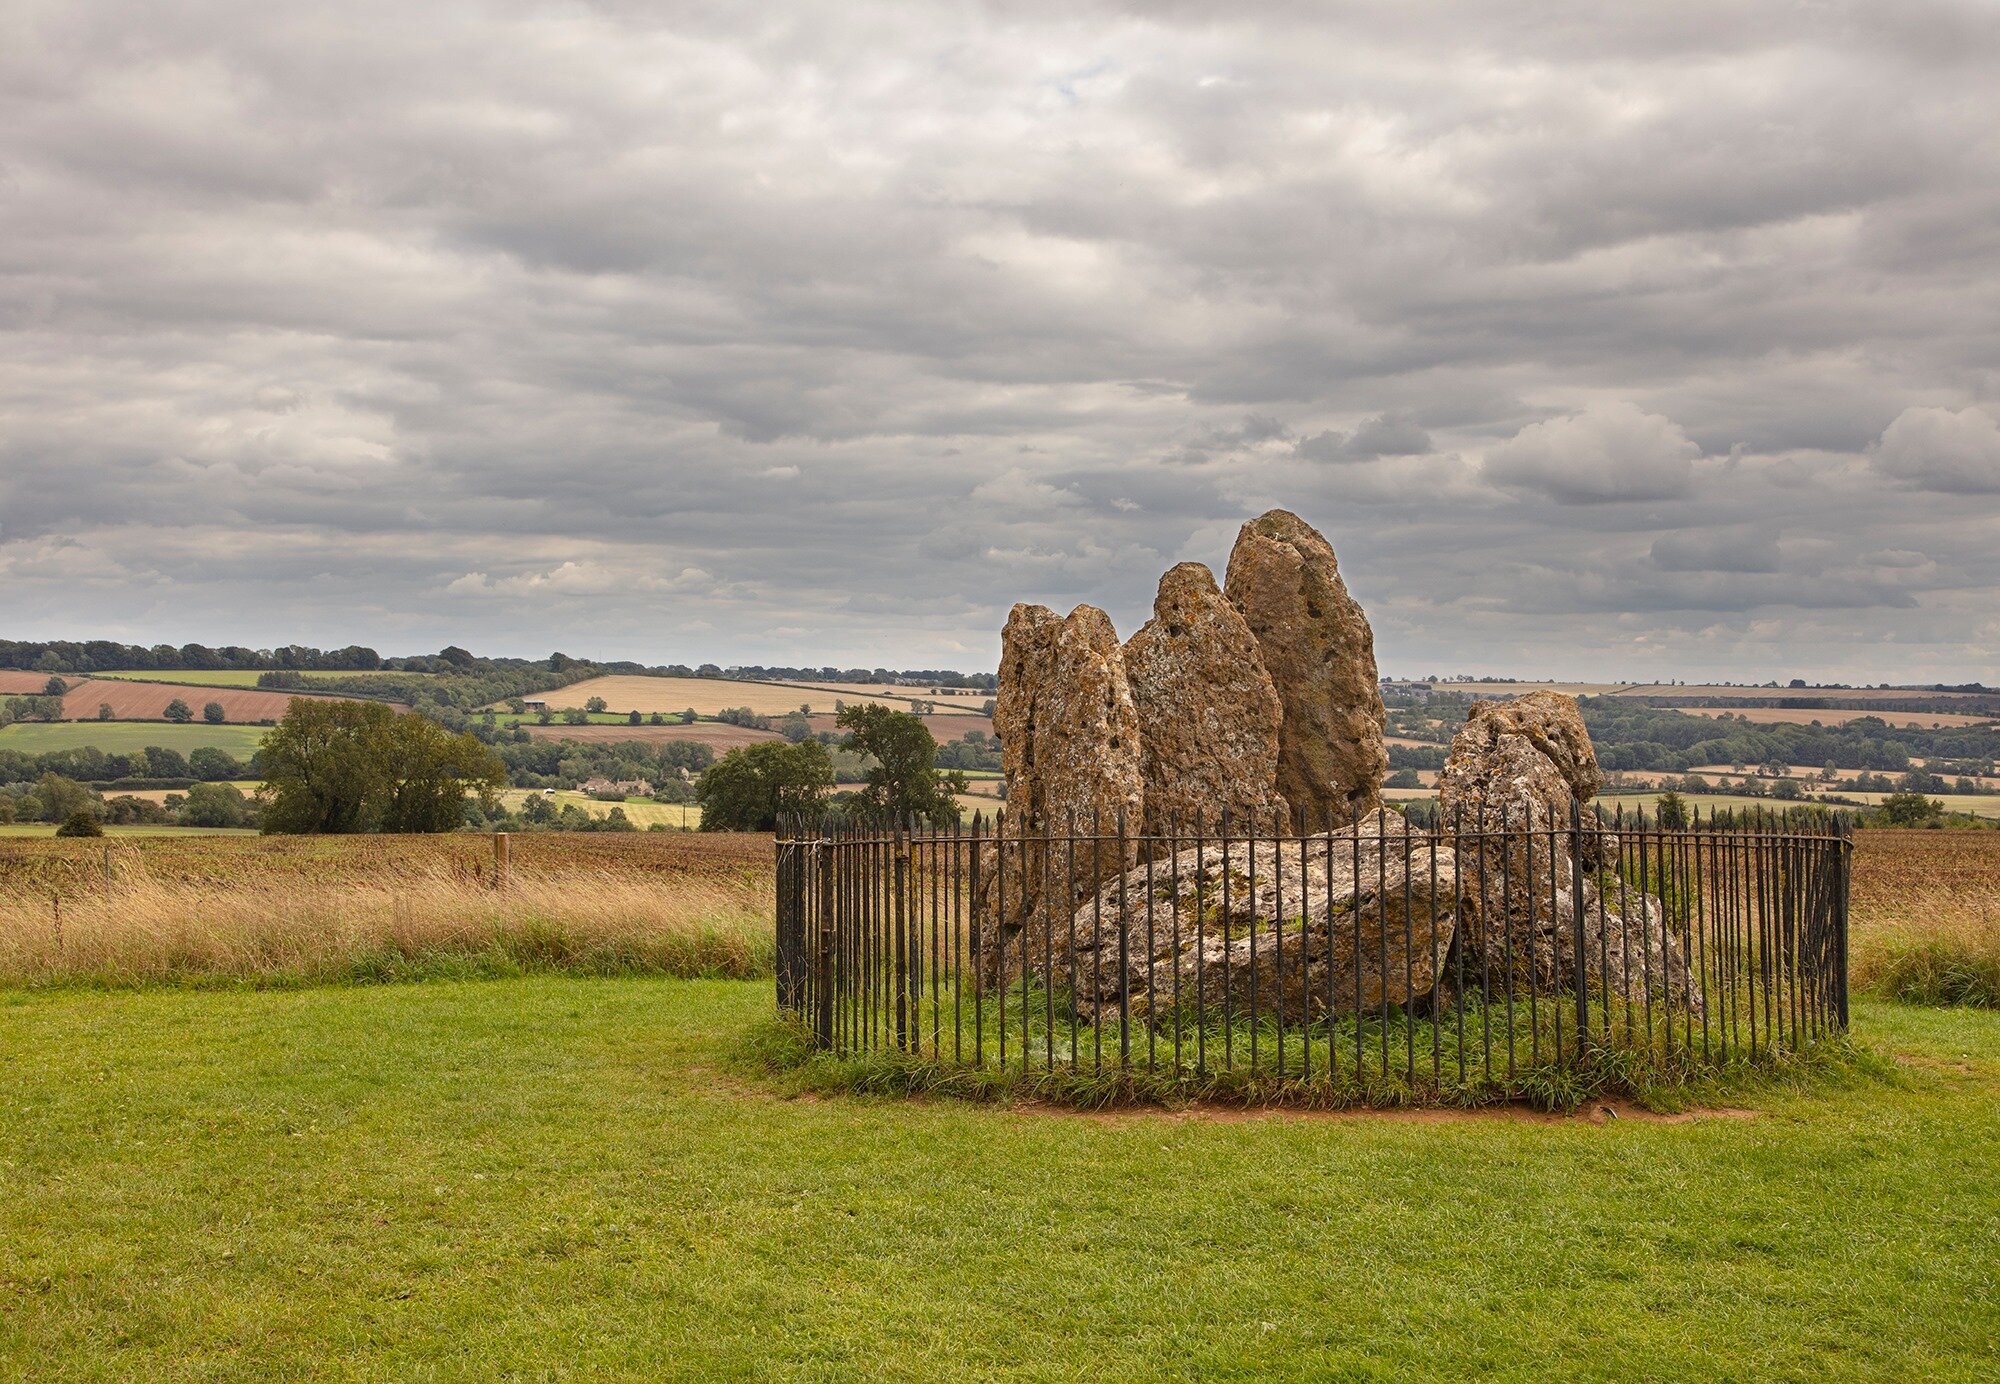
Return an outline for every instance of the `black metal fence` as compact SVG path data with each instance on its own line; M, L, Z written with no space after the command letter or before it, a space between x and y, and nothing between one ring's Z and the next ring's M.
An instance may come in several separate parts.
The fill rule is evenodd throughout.
M1623 1059L1653 1072L1680 1071L1804 1048L1847 1025L1848 837L1840 820L1819 812L1693 817L1685 823L1573 809L1566 813L1502 811L1441 821L1428 832L1387 811L1342 827L1233 816L1131 827L1121 818L1031 831L1001 815L954 825L783 821L777 838L777 1004L834 1054L888 1053L1020 1074L1138 1072L1188 1086L1234 1076L1437 1092L1521 1090L1577 1065Z

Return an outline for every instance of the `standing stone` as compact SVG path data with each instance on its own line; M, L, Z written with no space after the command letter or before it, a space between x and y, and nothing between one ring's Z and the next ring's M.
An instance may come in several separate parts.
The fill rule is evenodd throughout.
M1139 722L1115 629L1103 610L1080 604L1065 620L1038 606L1016 605L1006 628L994 721L1002 746L1008 803L1004 833L988 858L981 891L982 946L989 974L1017 974L1024 929L1031 963L1046 954L1043 934L1054 918L1067 922L1079 899L1093 895L1101 881L1128 868L1137 852L1115 838L1121 811L1135 833L1143 805ZM1101 836L1071 846L1065 838L1073 830L1079 837Z
M1383 739L1384 714L1369 623L1341 579L1333 549L1317 531L1289 511L1273 510L1242 526L1228 565L1225 591L1252 633L1282 708L1276 790L1317 829L1325 823L1346 824L1377 809L1388 762Z
M1469 973L1476 965L1483 981L1496 987L1509 979L1517 995L1532 989L1548 995L1575 988L1577 978L1576 935L1579 877L1584 945L1582 973L1593 994L1701 1008L1701 994L1690 973L1685 947L1669 924L1660 900L1619 879L1619 838L1589 822L1576 840L1571 831L1572 809L1593 795L1603 779L1575 699L1542 690L1506 703L1475 703L1452 744L1439 784L1443 829L1472 834L1478 845L1466 844L1467 873L1476 869L1485 889L1485 903L1464 936Z
M1238 821L1248 818L1265 831L1290 820L1286 801L1276 788L1281 707L1247 623L1222 595L1208 567L1183 562L1161 578L1151 619L1124 647L1124 662L1140 729L1145 815L1155 831L1165 831L1169 823L1192 824L1198 811L1211 825L1225 809Z

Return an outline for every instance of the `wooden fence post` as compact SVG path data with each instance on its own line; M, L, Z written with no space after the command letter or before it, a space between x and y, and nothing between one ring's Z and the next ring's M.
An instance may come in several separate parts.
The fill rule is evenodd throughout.
M495 832L493 836L494 862L494 888L499 889L508 888L511 882L509 837L507 832Z

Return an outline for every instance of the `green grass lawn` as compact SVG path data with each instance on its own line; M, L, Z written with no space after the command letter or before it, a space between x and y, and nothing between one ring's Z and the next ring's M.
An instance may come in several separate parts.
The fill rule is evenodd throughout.
M184 725L160 721L20 722L0 728L0 748L38 754L93 745L106 752L127 754L155 745L186 754L197 748L213 746L246 761L257 751L269 727L224 724L217 727L198 720Z
M247 993L0 994L0 1375L21 1378L1403 1378L1990 1378L1999 1366L2000 1014L1860 1006L1859 1035L1904 1062L1903 1075L1758 1096L1759 1117L1674 1123L1474 1117L1075 1115L937 1102L795 1099L731 1062L741 1034L770 1012L769 983L537 979Z

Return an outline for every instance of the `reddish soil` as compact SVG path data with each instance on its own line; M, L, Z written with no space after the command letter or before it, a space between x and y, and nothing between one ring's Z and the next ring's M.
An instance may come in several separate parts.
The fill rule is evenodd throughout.
M595 743L696 741L707 743L719 753L748 744L783 738L776 733L716 722L699 722L693 725L589 725L581 726L524 724L524 728L535 738Z
M283 718L295 693L291 690L279 691L90 679L74 685L63 700L63 718L70 720L96 720L101 705L108 704L112 710L111 719L126 721L163 720L166 706L178 697L199 717L208 701L221 703L227 724L250 724Z
M12 696L33 694L40 695L46 686L49 674L9 670L0 670L0 695Z

